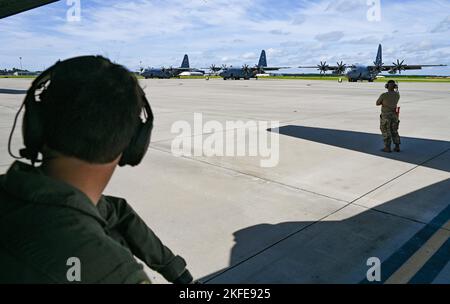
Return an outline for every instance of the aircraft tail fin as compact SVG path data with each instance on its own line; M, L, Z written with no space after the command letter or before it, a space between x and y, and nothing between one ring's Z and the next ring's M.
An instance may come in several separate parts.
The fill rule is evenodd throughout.
M181 68L190 68L188 55L186 54L185 53L181 66Z
M267 63L266 54L265 50L262 50L259 61L258 66L263 67L267 67Z
M382 45L380 44L378 48L378 51L376 59L374 63L377 65L381 65L383 63L382 60L383 60L382 57Z

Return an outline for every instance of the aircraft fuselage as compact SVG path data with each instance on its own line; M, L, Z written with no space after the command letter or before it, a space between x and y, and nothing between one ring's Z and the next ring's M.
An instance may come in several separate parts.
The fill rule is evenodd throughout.
M168 69L164 69L150 68L151 69L147 69L142 72L141 75L146 78L163 78L167 79L168 78L176 77L180 74L179 73L178 71L172 71Z
M349 71L348 71L346 75L350 83L351 82L355 82L359 80L366 80L370 82L373 82L376 78L377 74L370 71L368 67L366 66L361 65L357 65L354 67Z
M227 79L235 79L237 80L242 78L243 79L247 79L254 78L257 76L251 70L247 71L246 71L241 68L225 68L218 74L226 80Z

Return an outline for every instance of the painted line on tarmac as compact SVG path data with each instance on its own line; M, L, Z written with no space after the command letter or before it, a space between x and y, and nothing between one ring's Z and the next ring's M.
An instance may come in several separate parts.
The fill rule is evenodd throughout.
M444 257L437 263L436 259L440 259L440 251L445 249L446 243L448 240L450 231L448 226L450 221L450 204L429 223L419 231L408 241L381 264L381 282L368 282L365 277L360 283L365 284L395 283L399 284L403 282L410 283L416 274L422 273L421 276L426 276L431 281L435 278L428 273L423 273L433 265L433 273L439 273L445 266L449 259L448 251ZM402 279L400 282L401 274L405 275L409 274L408 280ZM414 268L414 271L409 270L409 268ZM408 266L403 267L406 263ZM399 271L403 269L401 273Z
M444 245L438 250L409 282L409 283L414 284L431 284L440 274L449 262L450 260L450 239L447 239ZM447 281L443 283L450 283L450 277L447 277Z
M443 229L439 229L430 237L426 243L422 245L420 249L415 252L400 268L385 281L385 284L407 284L424 266L434 255L448 240L450 237L450 230L446 230L450 227L450 220L443 225Z

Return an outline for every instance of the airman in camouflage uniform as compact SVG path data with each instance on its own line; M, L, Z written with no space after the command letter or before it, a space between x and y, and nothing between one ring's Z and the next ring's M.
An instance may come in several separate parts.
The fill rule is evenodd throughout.
M395 145L394 151L400 152L400 146L401 142L400 137L398 132L400 120L397 111L397 107L400 97L397 84L391 79L386 85L388 92L382 93L377 101L376 105L382 107L380 118L380 127L382 134L385 146L382 151L388 153L392 152L391 147L392 141Z

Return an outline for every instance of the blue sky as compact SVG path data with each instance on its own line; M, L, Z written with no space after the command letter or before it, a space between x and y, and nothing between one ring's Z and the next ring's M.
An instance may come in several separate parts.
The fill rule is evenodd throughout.
M369 22L367 18L368 5L366 0L321 0L317 1L269 0L155 0L117 1L81 0L81 22L67 22L66 13L70 6L64 0L34 10L0 20L0 68L19 67L19 59L21 55L23 67L32 70L40 70L53 64L56 60L86 54L101 54L136 71L141 66L179 66L184 53L189 53L191 66L202 67L224 63L236 65L256 63L261 49L266 49L270 65L294 66L316 64L320 61L370 64L375 58L378 42L384 45L384 62L389 64L397 58L404 59L410 64L450 64L450 0L412 1L381 0L381 21ZM450 67L415 71L419 74L441 74L450 75Z

